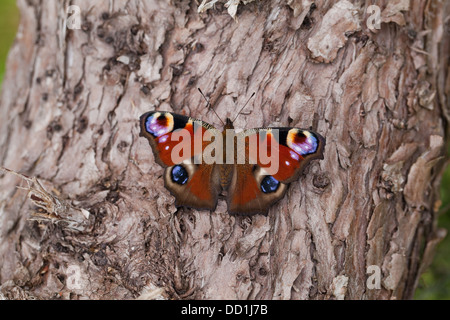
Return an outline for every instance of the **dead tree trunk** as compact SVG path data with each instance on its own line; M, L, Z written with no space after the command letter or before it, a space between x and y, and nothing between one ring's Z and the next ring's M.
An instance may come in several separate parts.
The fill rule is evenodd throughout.
M439 184L443 168L449 111L450 75L449 1L375 1L376 7L369 7L373 1L326 1L320 0L254 1L236 8L235 3L180 1L85 1L17 1L22 15L19 31L9 57L0 106L0 165L31 178L24 178L5 171L0 174L0 292L6 298L152 298L157 297L203 299L400 299L412 297L420 275L432 259L434 247L446 233L435 226L439 207ZM220 202L216 212L176 209L173 198L163 186L162 168L156 164L146 140L138 137L140 114L154 109L167 110L199 118L221 128L219 120L206 107L196 88L201 87L222 119L234 115L253 92L257 94L236 122L236 127L286 126L311 127L328 139L323 160L312 162L298 181L291 184L286 197L271 209L268 216L236 217L227 214L225 203Z

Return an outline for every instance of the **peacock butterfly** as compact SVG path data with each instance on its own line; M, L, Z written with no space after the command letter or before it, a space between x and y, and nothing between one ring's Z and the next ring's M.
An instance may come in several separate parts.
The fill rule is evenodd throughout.
M151 111L140 116L140 136L147 138L154 154L156 162L165 168L164 176L165 186L176 198L176 205L200 209L215 210L219 196L225 196L230 214L250 215L255 214L267 214L270 207L284 196L289 183L297 180L304 167L313 159L323 159L325 140L321 135L312 131L288 127L247 129L238 133L234 130L233 121L227 118L222 132L205 122L171 112Z

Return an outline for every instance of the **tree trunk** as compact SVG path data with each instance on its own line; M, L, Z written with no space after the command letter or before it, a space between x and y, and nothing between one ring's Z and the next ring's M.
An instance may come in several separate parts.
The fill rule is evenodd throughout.
M434 248L446 233L436 225L439 206L439 185L445 162L445 142L448 138L450 80L449 1L375 1L375 9L370 1L325 0L249 1L236 7L233 1L212 5L207 1L102 1L50 1L18 0L21 16L19 31L9 56L0 109L0 165L26 177L5 170L0 174L0 293L7 298L86 298L293 299L412 299L419 277L432 259ZM256 95L235 122L235 127L290 126L314 129L327 139L323 160L312 162L279 203L270 209L268 216L230 216L222 200L215 212L177 208L162 179L163 168L156 163L146 139L139 137L139 115L151 110L168 110L198 118L220 128L220 121L207 107L197 88L203 89L221 119L234 115L254 91ZM80 7L81 25L77 30L77 9L66 10L71 4Z

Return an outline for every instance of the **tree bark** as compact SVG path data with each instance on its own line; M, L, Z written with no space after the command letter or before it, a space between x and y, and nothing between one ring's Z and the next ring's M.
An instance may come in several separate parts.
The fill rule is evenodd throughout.
M448 136L450 80L449 1L375 1L380 9L380 29L369 28L371 16L370 1L325 1L321 0L255 1L237 6L219 2L209 8L207 0L198 5L193 1L92 1L52 1L18 0L21 16L20 28L8 59L0 110L0 165L19 174L4 170L0 175L0 294L7 298L75 298L266 299L412 299L420 275L430 263L436 245L446 234L437 225L440 180L445 164L445 146ZM235 127L290 126L314 129L327 139L323 161L313 161L298 181L291 184L285 197L264 216L230 216L221 200L215 212L176 208L169 192L163 187L162 168L156 164L147 141L139 136L139 115L151 110L168 110L198 118L220 128L220 121L207 107L197 88L203 89L221 119L234 115L254 91L256 95L235 122ZM81 29L67 29L68 5L77 5L81 10Z

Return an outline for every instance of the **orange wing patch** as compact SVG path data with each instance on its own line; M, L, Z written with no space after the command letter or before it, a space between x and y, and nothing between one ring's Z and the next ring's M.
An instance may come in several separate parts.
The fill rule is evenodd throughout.
M213 166L209 165L200 165L195 172L188 183L187 187L194 196L195 196L200 200L209 202L213 200L211 190L211 181Z
M256 180L252 172L252 166L248 165L241 165L236 168L239 178L235 180L233 187L234 192L231 201L232 207L237 206L236 207L244 205L257 198L257 195L261 193Z

